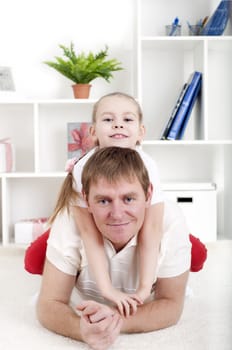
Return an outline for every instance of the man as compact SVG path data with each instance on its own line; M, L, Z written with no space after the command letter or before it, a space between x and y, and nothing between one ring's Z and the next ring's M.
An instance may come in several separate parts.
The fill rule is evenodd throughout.
M71 213L63 212L59 214L53 224L48 244L47 255L40 294L37 308L39 321L47 328L62 335L85 342L95 350L104 350L110 346L121 332L133 333L152 331L170 326L177 323L182 313L191 257L191 247L188 231L183 216L176 204L169 202L165 202L163 233L156 276L154 276L154 292L142 306L135 300L129 317L122 317L112 305L105 305L89 269L81 237L73 233L74 218L70 220ZM136 290L138 282L136 244L137 246L137 236L144 220L146 209L149 205L153 190L145 167L138 153L128 148L108 147L95 152L85 165L82 175L83 192L90 212L100 233L104 239L105 250L109 261L109 267L112 283L117 288L128 294L133 294ZM75 293L83 300L76 305L79 315L73 308Z

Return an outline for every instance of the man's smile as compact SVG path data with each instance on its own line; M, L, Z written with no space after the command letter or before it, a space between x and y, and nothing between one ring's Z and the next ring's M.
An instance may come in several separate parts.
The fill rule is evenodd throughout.
M126 226L129 225L130 222L126 222L124 223L108 223L107 226L116 227Z

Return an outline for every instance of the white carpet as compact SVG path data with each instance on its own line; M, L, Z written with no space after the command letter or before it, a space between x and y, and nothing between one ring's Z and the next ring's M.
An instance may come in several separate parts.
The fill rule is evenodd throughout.
M143 334L121 335L110 350L154 349L165 350L232 350L232 275L231 271L232 261L232 241L219 241L208 245L208 259L204 269L200 273L191 273L189 284L192 294L186 298L185 307L182 317L176 326L150 333ZM23 269L23 250L8 248L0 248L0 350L22 349L27 350L46 350L59 349L66 350L89 349L86 345L52 333L41 327L35 316L33 297L39 289L40 277L28 274Z

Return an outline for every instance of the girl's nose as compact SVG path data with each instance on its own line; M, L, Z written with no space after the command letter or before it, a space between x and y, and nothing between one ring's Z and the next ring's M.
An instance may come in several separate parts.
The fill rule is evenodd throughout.
M112 128L116 129L123 128L123 125L119 125L117 124L112 126L114 127Z

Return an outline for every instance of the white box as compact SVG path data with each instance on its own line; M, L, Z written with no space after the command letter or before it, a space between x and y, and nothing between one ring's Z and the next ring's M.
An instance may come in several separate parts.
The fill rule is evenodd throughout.
M47 218L39 218L37 219L29 219L20 221L15 223L14 228L14 235L15 243L20 244L28 244L35 240L37 238L44 232L45 232L47 225Z
M217 209L216 192L216 188L215 184L207 183L192 183L190 184L170 184L163 187L166 197L177 202L180 206L184 214L191 233L195 236L199 238L204 242L217 241Z

